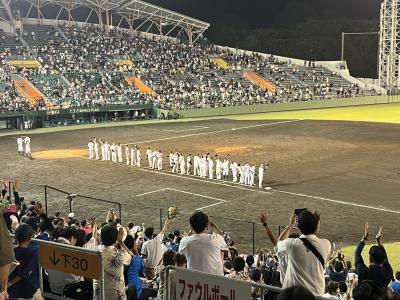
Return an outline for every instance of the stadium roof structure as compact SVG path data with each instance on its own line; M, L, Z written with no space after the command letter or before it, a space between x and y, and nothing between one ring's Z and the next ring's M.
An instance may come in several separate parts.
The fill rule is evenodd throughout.
M16 16L15 12L18 11L18 17L27 18L37 18L39 24L41 19L53 19L71 22L75 21L97 23L101 25L105 25L108 30L110 26L123 27L162 35L172 37L182 37L185 32L190 43L194 43L210 26L209 23L178 13L144 1L138 0L0 0L0 18L9 22L14 22Z

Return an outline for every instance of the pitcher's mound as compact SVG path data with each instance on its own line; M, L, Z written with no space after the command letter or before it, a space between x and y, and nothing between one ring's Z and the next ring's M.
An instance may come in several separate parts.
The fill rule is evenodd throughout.
M87 155L87 150L83 149L58 149L54 150L50 150L35 152L31 155L35 158L40 159L56 160L57 159L66 159L70 158L83 157Z

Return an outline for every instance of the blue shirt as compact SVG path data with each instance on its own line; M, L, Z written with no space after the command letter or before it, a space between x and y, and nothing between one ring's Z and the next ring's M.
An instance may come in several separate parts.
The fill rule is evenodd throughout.
M142 287L140 279L140 274L142 274L144 270L144 264L142 258L136 255L132 257L131 262L128 269L128 284L134 284L136 288L137 294L139 297L142 291Z
M394 281L392 283L392 288L395 292L399 292L400 294L400 282Z

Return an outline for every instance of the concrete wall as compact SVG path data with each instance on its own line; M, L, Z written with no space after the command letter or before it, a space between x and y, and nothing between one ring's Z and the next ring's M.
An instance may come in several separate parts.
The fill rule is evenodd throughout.
M231 107L209 108L186 110L178 111L186 118L208 117L215 116L221 116L243 114L263 113L288 111L329 108L365 105L388 103L390 101L394 101L386 96L370 96L366 97L362 97L342 99L335 99L319 100L300 102L287 103L265 104L246 106ZM161 109L157 112L160 113Z

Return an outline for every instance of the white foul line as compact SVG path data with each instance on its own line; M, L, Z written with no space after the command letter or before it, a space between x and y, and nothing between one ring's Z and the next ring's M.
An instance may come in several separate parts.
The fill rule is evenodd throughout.
M171 188L167 188L165 189L170 190L183 193L192 195L201 197L209 199L216 200L222 202L227 202L227 200L225 200L214 197L204 195L190 192L180 190Z
M324 197L315 196L299 193L292 192L280 190L272 190L275 192L291 195L292 195L319 200L336 203L340 204L345 205L375 210L391 213L398 214L400 214L400 211L393 210L382 208L366 205L359 204L355 203L342 201Z
M246 129L254 127L269 126L280 124L290 123L294 122L303 121L300 119L296 119L294 120L289 120L276 122L261 124L236 128L224 129L220 130L212 131L197 133L190 134L178 136L169 137L144 141L122 144L123 146L141 144L153 142L177 139L196 136L203 135L218 133L224 132L228 132L233 130L237 130Z
M135 197L138 197L154 193L159 192L166 190L168 189L166 188L162 188L164 189L160 189L156 190L143 193L135 195Z
M202 207L195 209L196 211L205 209L211 207L219 205L224 203L226 202L218 202L216 203Z

